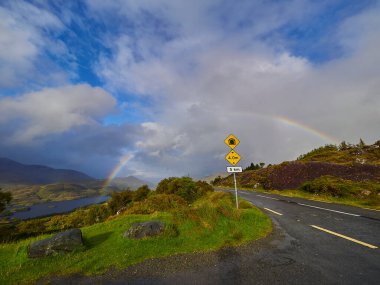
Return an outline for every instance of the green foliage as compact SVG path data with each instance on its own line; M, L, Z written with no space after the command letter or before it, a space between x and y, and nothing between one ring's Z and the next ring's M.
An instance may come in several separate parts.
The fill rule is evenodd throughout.
M220 175L218 176L213 180L211 182L212 185L217 185L222 181L222 177Z
M128 189L127 190L120 192L114 192L111 194L111 198L108 203L108 206L112 214L116 214L117 211L126 206L133 201L133 197L134 197L133 191L132 191Z
M271 231L271 220L257 208L234 210L233 196L225 193L209 193L192 205L170 213L157 213L150 215L127 215L119 216L105 222L82 228L86 248L82 251L38 259L28 259L26 253L28 245L33 241L43 239L48 236L44 236L7 244L0 244L1 257L0 262L0 279L2 284L16 284L33 283L38 279L49 275L53 276L57 274L61 275L78 273L87 275L104 273L111 268L122 269L147 259L162 257L179 253L208 251L220 248L226 245L237 245L263 237ZM123 234L133 223L153 220L162 220L166 225L164 234L160 236L138 240L124 238Z
M174 209L178 210L187 206L187 202L181 197L177 195L173 194L156 194L150 196L145 200L141 202L135 202L130 208L126 210L125 214L150 214L155 212L164 211L169 211Z
M140 187L134 192L133 197L133 201L141 201L147 198L151 191L147 185L143 185Z
M7 204L9 204L12 199L12 196L10 192L2 192L0 187L0 213L5 209Z
M326 175L328 176L322 176L312 181L305 182L300 188L300 190L315 194L324 195L343 198L352 197L356 199L366 199L373 200L375 204L377 200L379 203L378 193L380 193L380 184L375 182L369 181L356 182L350 180L346 180L332 176Z
M327 144L327 145L314 149L308 153L303 155L301 155L296 159L299 160L308 160L311 158L315 157L328 156L338 151L338 147L334 145L330 144Z
M208 192L212 192L213 190L212 186L205 182L201 181L194 182L190 177L180 177L182 178L174 177L170 177L172 178L167 178L160 181L156 189L156 193L161 194L175 194L183 198L189 203L191 203L198 199L204 195Z
M372 145L366 145L361 138L357 145L350 144L342 141L338 147L334 145L326 145L322 147L315 149L308 153L298 157L297 160L302 161L321 161L340 164L367 163L365 164L380 164L380 141Z
M260 164L256 164L252 163L247 167L243 170L245 171L248 170L255 170L262 169L265 165L265 163L263 162L258 163Z

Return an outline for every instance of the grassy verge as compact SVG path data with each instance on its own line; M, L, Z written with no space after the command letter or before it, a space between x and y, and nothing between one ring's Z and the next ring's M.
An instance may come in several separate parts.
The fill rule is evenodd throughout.
M249 191L255 191L265 193L275 194L287 197L293 197L329 203L333 203L353 206L361 208L376 210L380 210L380 205L372 205L370 201L364 200L355 199L351 197L334 197L329 195L321 194L314 194L295 189L293 190L265 190L261 188L254 189L245 187L239 187L239 189ZM224 188L235 189L232 187L223 187L225 186L219 188Z
M17 284L30 283L44 276L51 275L62 275L76 273L80 273L88 275L103 273L112 266L121 269L149 258L156 258L180 253L205 251L214 250L227 245L237 245L263 237L271 231L271 220L259 210L243 202L242 209L236 210L234 206L232 195L218 192L209 194L206 198L201 199L188 208L171 212L157 212L150 215L127 215L114 217L105 222L82 228L85 245L82 250L65 255L47 257L39 259L28 259L27 254L27 247L31 242L48 237L48 235L41 236L13 243L0 245L0 276L1 284ZM123 233L129 228L132 223L145 221L154 219L165 221L167 226L165 233L158 237L135 240L123 238Z

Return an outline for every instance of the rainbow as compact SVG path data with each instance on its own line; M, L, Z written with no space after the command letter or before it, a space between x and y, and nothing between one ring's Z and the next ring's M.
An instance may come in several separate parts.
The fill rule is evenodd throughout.
M312 134L324 140L328 141L332 143L339 144L340 140L319 130L318 130L307 125L284 116L275 115L271 116L260 114L255 113L254 115L267 119L273 120L290 126L298 128L304 131ZM111 172L103 185L103 189L107 188L111 182L116 176L123 168L127 162L131 159L133 155L129 154L125 154L127 155L122 156L115 168Z
M340 140L337 138L327 134L321 131L311 127L307 125L289 118L284 116L272 116L273 119L280 122L291 126L296 127L310 133L323 139L338 144L340 143Z
M106 189L109 185L111 182L125 165L131 157L132 156L128 154L123 156L122 156L119 162L116 166L111 172L105 181L105 182L103 185L103 189Z

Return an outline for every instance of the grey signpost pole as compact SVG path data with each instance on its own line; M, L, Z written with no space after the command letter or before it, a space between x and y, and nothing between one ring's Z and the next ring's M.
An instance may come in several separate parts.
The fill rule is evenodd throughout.
M233 176L234 174L234 179L235 193L236 205L237 210L238 208L238 195L237 188L236 179L236 175L234 171Z

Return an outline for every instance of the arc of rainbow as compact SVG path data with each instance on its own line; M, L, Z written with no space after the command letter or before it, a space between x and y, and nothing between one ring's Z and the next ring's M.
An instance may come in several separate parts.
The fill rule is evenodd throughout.
M339 145L340 141L338 138L337 138L323 132L307 125L284 116L273 116L272 118L285 124L300 128L319 137Z
M129 154L122 156L119 162L116 166L111 172L108 176L103 185L103 189L106 189L109 185L111 182L125 165L132 156Z

